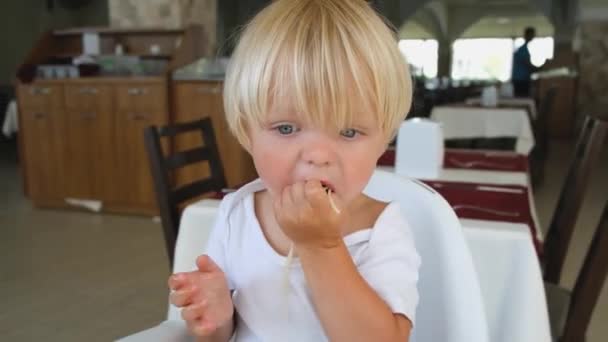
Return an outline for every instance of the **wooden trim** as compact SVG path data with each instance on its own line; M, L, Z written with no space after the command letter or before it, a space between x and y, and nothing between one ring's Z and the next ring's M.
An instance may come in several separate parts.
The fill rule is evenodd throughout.
M94 77L81 77L75 78L53 79L35 79L33 83L42 85L47 84L54 84L65 85L69 84L92 83L100 84L107 83L118 83L122 84L129 83L162 83L167 81L166 77L162 76L136 76L114 77L96 76Z
M176 29L158 27L142 28L125 28L103 27L81 27L77 28L72 28L55 30L51 34L59 36L68 35L79 35L85 33L112 34L139 34L143 35L162 34L183 34L185 30L182 28L174 28Z

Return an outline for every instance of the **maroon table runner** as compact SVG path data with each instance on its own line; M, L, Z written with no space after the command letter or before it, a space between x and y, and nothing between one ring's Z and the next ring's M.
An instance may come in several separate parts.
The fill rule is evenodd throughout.
M389 148L384 152L378 160L377 165L380 166L394 166L395 164L395 150L391 148Z
M444 155L444 168L470 169L483 170L523 172L528 172L528 160L527 156L510 152L488 151L457 149L446 149ZM377 165L382 166L395 166L395 150L387 150L379 159Z
M519 223L523 223L528 225L536 248L539 255L542 253L542 245L537 238L537 229L530 208L528 188L521 186L514 186L479 184L460 182L430 181L423 181L444 197L453 208L459 218L463 218L496 221Z

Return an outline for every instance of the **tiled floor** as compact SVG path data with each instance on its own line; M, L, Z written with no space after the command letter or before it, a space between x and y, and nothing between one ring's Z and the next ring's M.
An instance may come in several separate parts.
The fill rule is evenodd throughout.
M164 250L160 225L147 218L33 209L28 201L22 196L13 144L0 143L0 314L0 341L108 341L154 325L163 319L166 311L166 280L169 270ZM586 198L567 265L563 283L571 288L603 206L608 198L608 148L604 148L602 163L593 173L589 192ZM573 145L566 142L552 144L545 184L535 193L541 221L546 225L552 212L565 172L565 163ZM591 322L588 342L599 342L608 340L608 286L605 287Z

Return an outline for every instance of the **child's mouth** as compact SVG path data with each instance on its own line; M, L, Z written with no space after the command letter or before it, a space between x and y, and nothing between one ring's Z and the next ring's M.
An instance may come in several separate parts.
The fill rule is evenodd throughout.
M328 192L335 192L335 189L332 184L331 184L327 181L322 181L324 180L320 181L324 189Z

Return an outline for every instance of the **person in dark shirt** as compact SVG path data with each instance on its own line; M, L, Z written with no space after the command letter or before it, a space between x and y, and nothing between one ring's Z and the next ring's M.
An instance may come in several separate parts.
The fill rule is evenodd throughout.
M527 27L524 32L525 43L515 51L513 58L512 79L514 94L517 97L530 97L530 92L531 74L541 68L539 68L532 64L530 54L528 47L529 42L533 40L535 36L535 29L532 27Z

